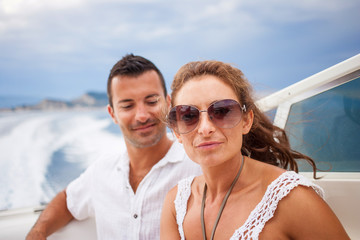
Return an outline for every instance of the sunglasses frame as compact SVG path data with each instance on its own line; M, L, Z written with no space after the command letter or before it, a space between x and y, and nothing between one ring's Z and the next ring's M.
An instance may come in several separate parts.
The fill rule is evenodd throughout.
M177 105L173 107L172 107L167 116L167 121L169 125L169 127L179 134L185 134L193 131L198 125L200 121L200 113L203 112L207 112L209 118L212 123L216 126L220 128L227 129L235 127L241 120L242 118L242 114L246 112L246 107L243 103L242 107L239 102L233 99L223 99L214 102L211 104L209 106L206 110L201 110L194 106L190 105ZM209 109L219 102L223 102L224 101L228 101L235 102L238 106L241 112L241 114L237 122L230 127L224 127L220 126L215 122L217 121L216 117L210 115L209 113ZM193 108L197 110L198 112L196 123L193 124L193 128L192 129L180 132L178 126L178 121L173 119L169 119L172 112L177 116L178 115L177 110L177 108L181 107L182 106ZM215 118L215 120L212 119Z

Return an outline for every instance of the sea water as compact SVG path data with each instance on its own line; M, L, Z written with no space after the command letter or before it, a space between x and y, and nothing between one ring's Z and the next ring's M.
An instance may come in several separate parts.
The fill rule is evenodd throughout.
M6 112L0 113L0 210L28 207L47 203L72 180L79 176L92 162L104 153L116 153L125 147L119 128L112 121L105 108L100 110L68 111L40 111Z

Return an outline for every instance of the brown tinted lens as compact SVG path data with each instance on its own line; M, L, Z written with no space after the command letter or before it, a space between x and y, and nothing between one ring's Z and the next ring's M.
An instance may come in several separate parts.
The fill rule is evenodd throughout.
M242 116L242 112L239 103L236 101L231 99L227 99L225 100L221 100L214 103L208 108L208 113L210 117L210 118L214 123L217 126L221 128L231 128L236 126L240 121Z
M199 110L196 108L192 106L184 105L180 105L171 109L170 113L169 114L169 122L171 127L177 132L182 134L187 133L191 131L196 127L199 120Z

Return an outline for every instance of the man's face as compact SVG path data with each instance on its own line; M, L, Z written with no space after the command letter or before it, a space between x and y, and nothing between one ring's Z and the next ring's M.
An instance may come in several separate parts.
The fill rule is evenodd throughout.
M116 76L112 79L112 83L111 87L113 108L108 105L108 110L113 120L120 128L124 136L126 143L138 148L150 147L156 145L166 133L166 126L157 118L170 99L165 99L162 86L158 74L151 69L136 77L130 76Z

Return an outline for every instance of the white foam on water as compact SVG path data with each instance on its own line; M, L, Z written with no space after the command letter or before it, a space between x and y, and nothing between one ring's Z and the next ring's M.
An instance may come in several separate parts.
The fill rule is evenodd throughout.
M0 116L0 182L1 186L0 195L0 209L15 208L37 205L41 202L48 202L56 192L44 192L43 188L46 183L45 175L54 153L59 150L63 150L66 156L66 161L79 164L85 168L98 156L105 152L107 153L112 152L116 153L125 148L125 144L120 136L113 134L106 130L112 123L111 119L105 115L100 118L98 113L94 112L39 112L34 114L24 113L15 113L12 115Z

